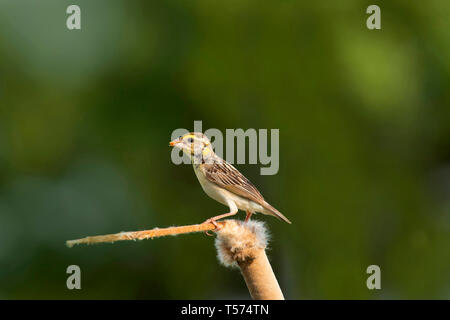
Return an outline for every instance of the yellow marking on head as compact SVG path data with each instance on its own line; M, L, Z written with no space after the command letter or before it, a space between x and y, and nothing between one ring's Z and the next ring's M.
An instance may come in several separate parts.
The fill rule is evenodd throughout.
M204 148L203 147L202 154L205 155L206 155L210 153L211 152L210 148L206 148L208 147Z
M190 138L191 138L195 139L195 135L191 134L187 133L189 134L185 134L183 137L183 139Z

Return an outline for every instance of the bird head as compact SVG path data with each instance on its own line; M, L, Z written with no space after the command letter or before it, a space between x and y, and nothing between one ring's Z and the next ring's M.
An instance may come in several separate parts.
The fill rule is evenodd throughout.
M191 132L179 137L179 138L174 140L170 142L170 146L172 146L181 149L187 155L192 159L203 159L213 155L213 149L210 141L207 136L202 133L195 132Z

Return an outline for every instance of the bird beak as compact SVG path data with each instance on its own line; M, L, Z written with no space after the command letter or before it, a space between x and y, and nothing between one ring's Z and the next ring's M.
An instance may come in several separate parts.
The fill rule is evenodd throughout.
M172 141L168 144L173 147L174 146L181 141L178 139Z

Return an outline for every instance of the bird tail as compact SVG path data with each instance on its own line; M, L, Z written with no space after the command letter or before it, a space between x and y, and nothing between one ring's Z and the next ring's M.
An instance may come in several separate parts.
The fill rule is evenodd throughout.
M280 212L268 203L264 201L263 206L266 210L267 211L266 214L272 215L278 218L279 219L291 224L291 221L287 218Z

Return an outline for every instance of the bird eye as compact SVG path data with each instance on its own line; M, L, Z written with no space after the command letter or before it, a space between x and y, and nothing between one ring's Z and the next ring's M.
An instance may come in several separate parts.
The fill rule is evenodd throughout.
M194 139L193 141L193 138L189 138L187 141L189 142L187 143L193 143Z

